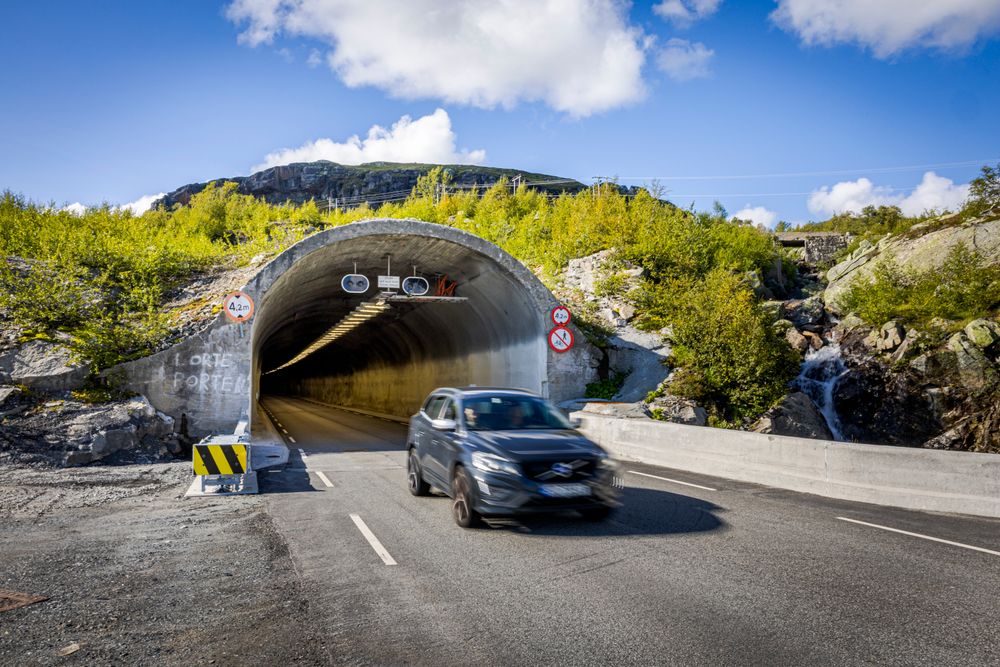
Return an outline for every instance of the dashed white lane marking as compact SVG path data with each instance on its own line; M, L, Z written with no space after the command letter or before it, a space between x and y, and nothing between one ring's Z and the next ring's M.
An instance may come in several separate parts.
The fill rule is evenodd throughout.
M307 459L309 457L308 456L302 448L298 448L298 451L300 455L303 459Z
M294 444L297 444L297 442L293 437L289 435L289 441Z
M628 473L656 479L672 483L696 488L708 491L716 491L718 490L713 488L673 479L650 474L648 474L636 471L628 470Z
M993 555L1000 556L1000 551L996 551L988 549L942 539L930 536L898 529L886 526L852 519L844 517L837 517L837 519L847 522L879 529L918 538L940 543L976 551Z
M321 479L328 488L332 488L334 485L325 474L321 471L316 471L317 476Z
M349 514L352 520L375 551L386 565L397 565L397 563L388 552L377 538L368 527L358 514Z
M281 431L287 435L289 434L287 430L283 428L282 427Z

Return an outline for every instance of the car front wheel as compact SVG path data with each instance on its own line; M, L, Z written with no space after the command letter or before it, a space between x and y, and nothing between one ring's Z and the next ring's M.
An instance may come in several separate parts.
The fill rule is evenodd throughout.
M463 528L471 528L479 525L481 521L479 514L472 508L472 500L471 481L468 474L464 468L460 467L455 470L452 486L452 512L456 523Z
M424 480L421 472L418 458L415 449L410 449L407 465L407 471L408 487L411 494L415 496L426 496L429 492L429 486Z

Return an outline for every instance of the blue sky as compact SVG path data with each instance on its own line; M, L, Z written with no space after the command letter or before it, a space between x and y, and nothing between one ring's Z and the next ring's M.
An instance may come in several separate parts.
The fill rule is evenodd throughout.
M708 209L714 199L761 222L816 220L869 203L900 203L905 209L954 204L985 161L1000 162L1000 80L1000 0L936 0L916 17L907 0L760 0L678 0L625 4L616 0L470 0L466 2L355 0L5 3L0 7L2 80L0 186L41 202L125 203L196 181L249 173L254 166L305 157L454 159L572 177L589 183L595 175L617 177L625 184L644 184L655 176L674 202ZM373 124L386 129L378 139L364 143Z

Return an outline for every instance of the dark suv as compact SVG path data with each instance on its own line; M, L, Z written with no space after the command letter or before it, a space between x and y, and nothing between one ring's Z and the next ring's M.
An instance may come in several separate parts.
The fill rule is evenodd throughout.
M472 527L484 516L502 516L543 511L576 510L589 520L603 520L618 503L614 480L616 465L603 449L580 434L561 412L541 397L524 390L470 387L438 389L431 393L418 413L410 419L408 438L408 485L412 495L426 495L432 485L452 498L453 517L460 526Z

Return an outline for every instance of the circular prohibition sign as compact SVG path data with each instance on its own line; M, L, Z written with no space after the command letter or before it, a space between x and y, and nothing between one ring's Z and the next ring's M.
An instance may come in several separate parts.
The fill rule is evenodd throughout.
M561 305L552 309L550 315L551 319L555 325L564 327L569 324L571 317L571 313L566 306Z
M548 333L548 345L556 352L562 353L566 352L572 348L574 344L574 337L572 331L565 327L561 326L556 326Z
M226 295L223 301L223 309L227 317L231 320L238 323L243 323L249 320L252 316L254 312L254 304L250 296L241 291L235 291Z

